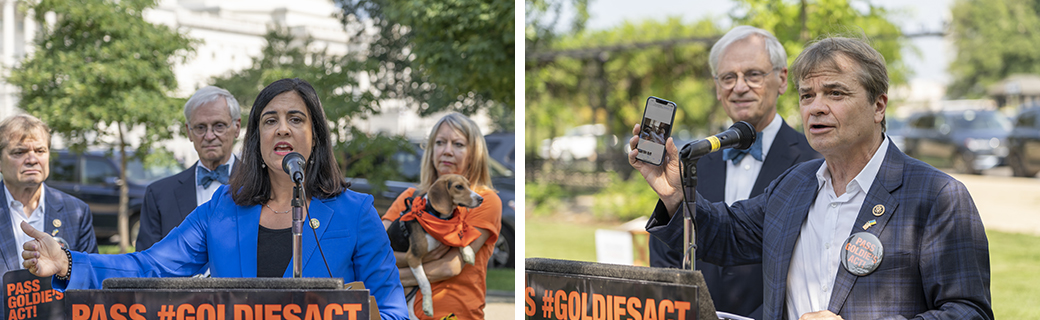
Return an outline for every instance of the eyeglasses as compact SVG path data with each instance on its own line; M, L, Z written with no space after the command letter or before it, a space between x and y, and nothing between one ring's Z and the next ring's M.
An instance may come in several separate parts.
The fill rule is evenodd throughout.
M779 68L775 68L767 73L759 70L751 70L746 72L730 73L714 77L724 89L727 90L733 89L739 80L740 77L742 76L746 84L751 88L760 88L764 83L766 76L777 70Z
M191 131L195 136L202 137L206 135L211 127L215 135L222 135L228 130L228 125L224 123L216 123L212 125L202 124L198 124L191 127Z

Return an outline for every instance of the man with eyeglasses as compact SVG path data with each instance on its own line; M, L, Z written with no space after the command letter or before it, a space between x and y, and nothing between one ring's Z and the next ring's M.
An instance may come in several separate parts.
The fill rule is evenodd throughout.
M197 91L185 104L186 132L199 156L198 162L183 172L152 183L147 188L140 216L141 225L136 244L136 251L145 250L160 240L176 227L199 205L208 201L219 186L227 183L236 160L232 152L232 148L239 134L241 123L241 114L239 103L227 90L213 86L207 86Z
M699 193L711 202L724 201L728 204L760 194L770 182L795 164L822 157L807 144L805 136L791 128L776 112L777 97L786 91L788 70L786 66L787 57L783 47L770 32L749 26L738 26L727 33L714 44L709 55L709 64L715 80L717 98L733 122L746 121L759 131L754 145L746 151L728 149L720 153L711 153L698 160ZM723 267L696 260L695 267L702 272L717 310L761 319L763 299L763 276L761 264L753 264ZM648 231L667 230L678 238L665 239L654 236L649 240L650 262L653 267L681 268L683 255L682 230L682 215L669 216L682 199L682 189L677 186L666 190L656 190L661 200L646 227ZM630 155L630 162L648 181L664 178L666 168L679 162L671 161L659 167L636 161ZM676 148L669 139L667 147Z

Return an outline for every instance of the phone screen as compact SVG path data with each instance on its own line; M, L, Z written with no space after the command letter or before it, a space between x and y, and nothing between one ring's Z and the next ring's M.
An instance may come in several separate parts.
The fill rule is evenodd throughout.
M661 165L665 151L665 143L669 137L676 109L676 104L670 101L650 96L647 100L639 134L639 140L637 144L638 153L636 159L656 165Z

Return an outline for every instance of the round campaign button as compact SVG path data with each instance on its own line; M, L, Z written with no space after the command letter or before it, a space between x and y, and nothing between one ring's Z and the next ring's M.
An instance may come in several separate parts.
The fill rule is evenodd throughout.
M880 265L883 255L883 247L879 239L873 234L866 232L853 233L844 243L841 252L841 261L844 268L849 272L858 276L864 276L870 274Z

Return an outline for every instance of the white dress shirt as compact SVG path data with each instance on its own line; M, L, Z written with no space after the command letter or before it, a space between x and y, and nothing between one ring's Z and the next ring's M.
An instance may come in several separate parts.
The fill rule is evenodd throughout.
M196 206L199 206L209 201L215 192L222 184L217 181L213 181L216 183L211 183L208 188L203 187L202 185L198 184L198 172L204 168L200 160L196 165L196 177L193 182L196 187L196 196L197 202ZM229 176L235 162L236 156L233 154L225 164L228 164Z
M726 204L730 205L735 202L741 200L748 199L760 172L770 148L781 126L782 119L777 113L771 123L761 130L761 135L756 139L761 139L762 143L762 161L757 160L749 154L743 157L739 163L735 164L731 161L725 161L727 168L726 172L725 195L724 199Z
M787 282L786 306L788 319L797 319L803 314L828 309L833 286L840 263L840 247L853 231L854 224L868 192L877 175L887 151L889 140L885 138L878 149L866 165L854 179L847 184L845 194L839 196L835 194L827 162L823 163L817 172L818 190L815 202L810 206L807 218L803 223L792 256Z
M22 244L34 239L25 234L20 227L21 221L26 221L34 228L44 232L45 220L45 192L43 183L40 187L40 198L37 206L28 217L24 212L24 206L21 202L14 199L5 183L4 188L5 196L7 200L7 204L17 245L17 251L20 267L24 261L22 257L23 248Z

